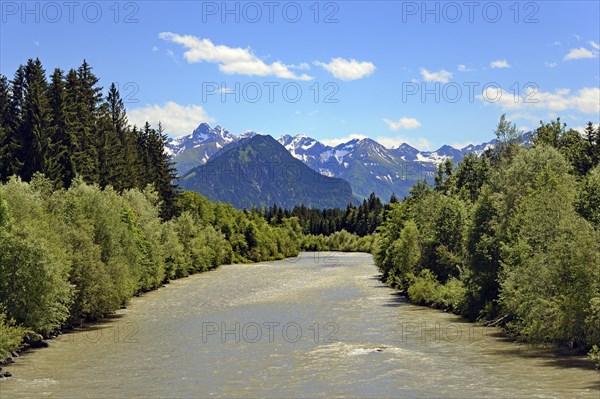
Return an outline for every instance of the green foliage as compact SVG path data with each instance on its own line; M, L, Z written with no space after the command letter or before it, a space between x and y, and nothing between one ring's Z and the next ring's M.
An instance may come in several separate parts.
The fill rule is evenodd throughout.
M10 356L12 352L17 350L20 348L22 339L27 331L24 327L16 326L14 320L7 319L4 312L0 312L0 359L4 359Z
M593 345L589 352L588 351L588 356L594 361L596 362L596 368L599 369L600 369L600 347L597 345Z
M87 183L81 178L76 178L68 189L54 190L54 182L36 174L28 183L14 177L0 187L0 310L0 358L16 348L25 331L47 335L64 325L101 318L125 305L133 295L156 288L171 279L216 268L224 263L273 260L298 255L302 230L296 218L284 218L278 226L272 226L256 213L236 210L229 205L211 203L199 194L183 193L183 213L165 222L161 219L160 196L150 185L146 190L129 189L120 194L110 187L102 188Z
M576 204L576 208L579 214L587 220L598 230L600 230L600 164L590 171L584 179L578 197Z
M515 126L503 116L497 128L499 143L496 149L478 157L466 157L456 168L448 161L438 168L435 191L420 183L402 203L392 205L379 231L375 259L385 281L406 292L412 302L451 310L474 320L483 318L504 326L511 334L532 342L551 342L585 351L600 343L600 238L599 230L600 170L596 165L598 131L590 123L583 136L574 131L567 131L558 119L539 128L532 148L520 146Z
M44 198L28 184L16 179L11 179L8 183L0 188L0 198L4 198L8 206L10 218L0 229L0 305L6 309L7 316L18 323L44 333L50 332L58 327L67 319L69 307L72 301L73 290L67 279L71 266L68 255L44 208Z
M330 251L353 252L371 252L373 248L374 236L367 236L361 237L343 230L329 236L317 235L307 235L303 236L301 243L302 250L311 251Z

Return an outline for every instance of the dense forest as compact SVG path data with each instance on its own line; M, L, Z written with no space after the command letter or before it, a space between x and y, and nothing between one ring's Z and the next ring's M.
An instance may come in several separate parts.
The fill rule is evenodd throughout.
M385 281L406 293L412 302L451 310L471 320L481 320L490 325L502 325L511 334L529 342L554 343L582 351L592 349L591 354L597 358L600 336L600 132L589 123L583 136L558 120L539 126L530 147L520 146L516 127L502 116L496 132L500 144L480 157L471 155L455 166L450 160L439 166L434 188L422 183L414 186L409 196L400 203L394 204L380 230L374 256Z
M345 209L335 208L321 209L302 205L295 207L291 210L284 209L276 204L268 208L252 208L270 223L277 224L284 218L297 217L303 229L303 233L309 235L322 235L327 236L343 230L361 237L373 234L381 224L385 213L390 209L391 205L398 202L397 196L392 195L388 204L384 205L378 197L373 193L358 206L349 203Z

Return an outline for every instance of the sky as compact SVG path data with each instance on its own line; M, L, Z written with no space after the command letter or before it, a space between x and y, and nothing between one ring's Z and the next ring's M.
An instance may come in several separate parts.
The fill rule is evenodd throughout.
M370 137L391 148L405 142L423 150L433 150L447 143L458 147L490 140L502 112L522 130L536 129L540 122L560 117L569 127L578 128L600 119L600 1L459 1L455 2L371 1L271 1L241 2L153 1L41 2L1 1L0 6L0 73L12 78L17 67L38 56L49 75L56 67L67 71L87 60L105 88L115 81L125 101L130 122L140 125L147 120L154 124L160 120L171 137L190 134L200 122L219 125L236 134L250 130L274 136L304 134L332 145L357 137Z

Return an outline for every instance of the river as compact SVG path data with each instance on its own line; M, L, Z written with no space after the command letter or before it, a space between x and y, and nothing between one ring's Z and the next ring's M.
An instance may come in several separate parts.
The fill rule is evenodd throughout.
M213 271L175 281L163 288L134 299L129 306L104 322L51 340L49 348L29 351L7 368L14 377L0 383L0 398L128 398L269 397L520 398L600 398L600 375L584 357L561 357L510 341L496 329L476 326L450 314L408 304L392 290L377 280L377 270L369 254L302 253L297 259L246 265L227 265Z

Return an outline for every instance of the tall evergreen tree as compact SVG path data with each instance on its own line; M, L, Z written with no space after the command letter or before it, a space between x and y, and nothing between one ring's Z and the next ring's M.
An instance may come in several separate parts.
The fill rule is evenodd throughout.
M76 166L76 172L82 176L86 181L94 183L99 182L98 171L98 158L97 149L98 145L96 119L99 115L99 108L102 101L101 87L97 86L98 78L92 73L92 69L84 59L83 64L79 67L74 77L71 72L67 77L67 83L71 77L71 81L75 77L75 82L70 82L75 84L75 98L71 97L71 101L75 100L74 105L77 121L77 133L76 150L74 154L74 158Z
M10 160L13 156L11 143L12 139L12 131L10 125L10 88L7 77L3 75L0 75L0 181L5 181L11 175L10 166Z
M8 125L9 135L7 139L8 150L11 155L7 167L7 176L20 173L24 163L19 161L18 155L21 150L21 144L18 138L22 134L24 127L24 117L23 113L24 103L24 99L26 88L26 75L25 66L20 65L16 72L10 85L11 88L8 115Z
M75 177L75 167L72 156L74 149L75 133L73 123L74 118L67 109L66 96L65 79L63 71L58 68L53 72L48 90L48 96L51 118L51 127L52 145L50 149L50 154L51 166L45 175L56 183L58 186L69 187L70 183Z
M45 173L49 167L48 156L51 145L50 128L50 110L48 102L47 93L48 86L45 75L45 72L39 59L32 60L30 58L25 69L26 87L23 100L23 122L22 129L18 138L20 146L17 156L22 166L20 173L21 177L26 181L30 180L34 173L38 172Z

